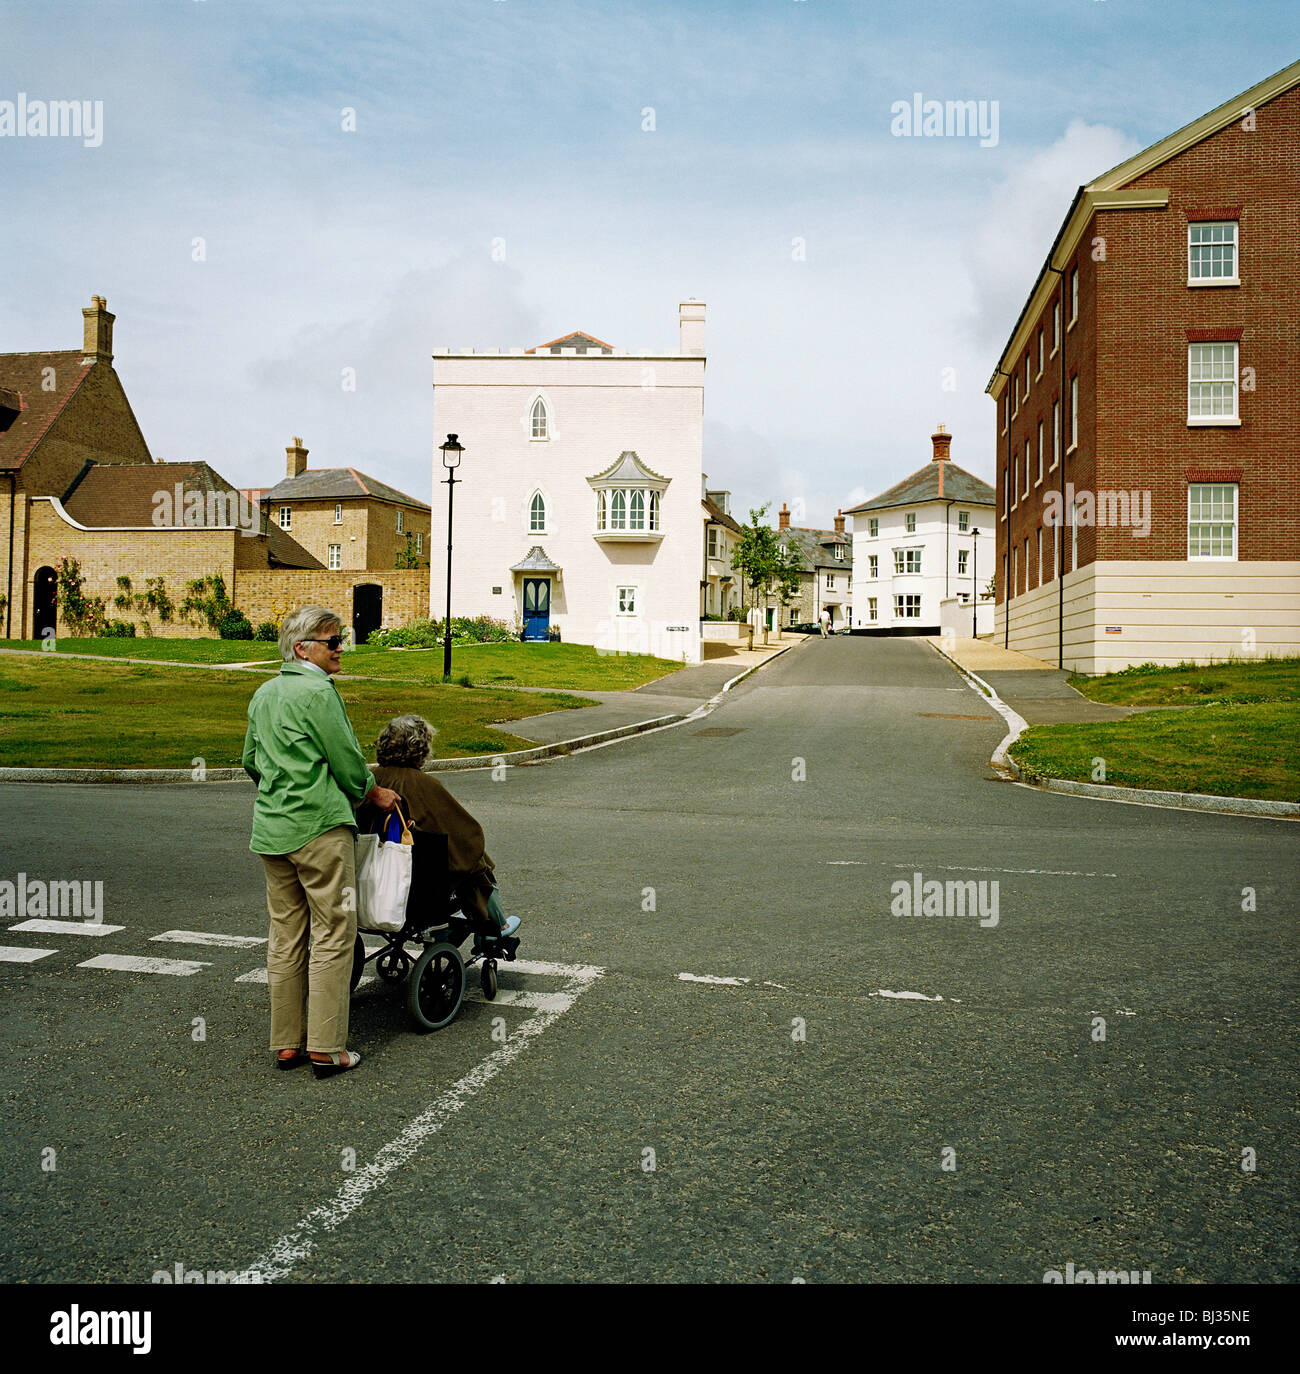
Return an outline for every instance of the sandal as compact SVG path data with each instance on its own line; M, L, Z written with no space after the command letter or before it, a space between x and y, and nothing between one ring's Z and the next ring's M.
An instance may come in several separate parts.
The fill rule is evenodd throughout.
M319 1080L356 1067L361 1061L360 1052L345 1051L328 1054L312 1052L310 1056L314 1075Z
M292 1051L282 1050L277 1053L276 1064L278 1069L283 1070L292 1069L310 1061L305 1049L300 1048Z

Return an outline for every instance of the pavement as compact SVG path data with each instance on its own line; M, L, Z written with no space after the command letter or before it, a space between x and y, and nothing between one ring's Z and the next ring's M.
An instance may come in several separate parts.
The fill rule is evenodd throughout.
M729 681L770 661L799 642L794 638L749 650L724 644L708 644L705 651L712 651L706 662L685 667L635 689L622 691L565 691L569 695L587 698L599 704L578 711L562 710L495 724L507 732L537 744L552 744L596 735L608 730L688 715L723 690Z
M1106 722L1124 719L1138 711L1152 708L1108 705L1089 700L1068 684L1070 673L1028 655L1009 650L985 640L928 636L925 640L966 671L984 680L998 696L1030 725Z

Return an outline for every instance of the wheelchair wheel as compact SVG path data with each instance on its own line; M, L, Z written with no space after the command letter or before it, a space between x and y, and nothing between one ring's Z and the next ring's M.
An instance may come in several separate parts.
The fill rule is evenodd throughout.
M411 965L410 957L401 946L392 945L377 956L375 964L376 970L381 978L390 983L399 982L407 976Z
M350 992L355 992L363 973L366 956L366 952L362 937L358 935L355 942L353 963L350 981Z
M497 972L495 962L490 960L484 960L482 964L480 978L482 992L485 1000L490 1001L495 998L498 988Z
M440 1029L454 1019L462 1003L465 985L465 969L459 950L446 942L427 946L415 963L408 985L408 1004L413 1017L421 1029L430 1031Z

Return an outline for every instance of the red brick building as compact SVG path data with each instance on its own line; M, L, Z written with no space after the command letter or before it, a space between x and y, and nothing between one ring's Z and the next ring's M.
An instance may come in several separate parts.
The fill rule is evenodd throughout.
M1300 479L1294 408L1300 383L1300 65L1294 64L1079 189L988 385L997 407L997 642L1079 671L1099 674L1133 664L1300 652L1300 529L1293 515Z

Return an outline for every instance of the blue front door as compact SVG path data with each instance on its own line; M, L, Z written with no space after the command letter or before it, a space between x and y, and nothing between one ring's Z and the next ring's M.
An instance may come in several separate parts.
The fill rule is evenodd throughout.
M523 619L525 640L548 640L549 634L550 579L546 578L526 578L523 585L524 597Z

